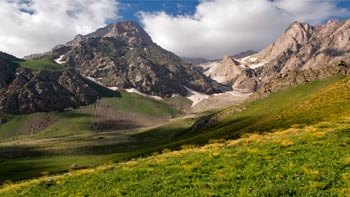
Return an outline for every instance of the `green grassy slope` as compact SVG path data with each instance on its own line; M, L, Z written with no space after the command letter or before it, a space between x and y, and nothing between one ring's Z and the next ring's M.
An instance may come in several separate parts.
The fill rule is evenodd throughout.
M9 120L7 123L0 125L0 182L7 180L19 180L39 176L43 173L69 170L72 164L77 164L79 168L95 166L112 161L118 161L162 149L162 143L169 141L168 137L182 131L180 128L184 127L188 128L195 120L184 121L173 121L161 127L169 129L161 131L163 136L159 136L156 138L149 138L147 134L143 138L141 133L156 133L158 129L148 129L124 131L110 131L102 133L97 133L92 128L92 113L93 105L89 105L72 111L61 112L38 113L27 115L5 115ZM178 115L179 111L172 107L160 101L121 90L119 97L107 98L103 98L99 101L108 104L111 109L118 114L131 113L142 118L161 118L165 122L170 118ZM50 120L51 124L46 127L39 130L35 130L37 123L43 120ZM150 134L153 136L157 134Z
M121 110L137 112L148 116L171 116L175 117L176 115L179 111L167 104L163 102L149 97L145 97L138 94L133 93L129 93L126 91L122 90L121 92L122 94L121 99L108 99L112 106Z
M1 196L70 196L185 196L328 196L345 195L350 192L350 117L339 117L338 121L327 121L299 128L293 128L273 133L262 135L254 135L236 140L218 141L200 148L186 147L181 151L176 151L113 165L107 165L92 169L73 171L62 175L46 177L15 185L5 185L0 191Z
M350 90L348 82L350 79L343 76L335 76L326 80L320 81L315 81L305 85L289 89L289 90L273 94L267 98L239 106L235 106L227 109L217 114L217 123L210 128L206 128L205 132L215 131L219 136L225 133L230 137L236 137L242 134L252 132L269 132L275 129L288 128L295 124L301 125L314 123L332 118L335 118L341 114L347 114L350 110ZM236 111L243 111L241 112L234 112Z
M274 94L270 97L237 107L226 109L218 114L218 122L211 127L190 132L188 129L196 118L191 118L180 122L174 121L169 125L145 131L137 131L129 133L131 141L126 141L117 145L103 146L102 152L96 152L97 147L93 145L95 151L75 152L73 156L91 155L106 155L101 161L109 157L110 161L117 161L161 150L165 148L178 148L185 144L206 144L210 139L221 138L228 138L244 136L248 133L259 133L280 131L292 128L288 131L297 131L294 137L288 138L283 143L289 147L288 139L302 148L302 143L317 146L324 144L309 140L306 134L315 128L319 131L331 136L325 143L336 144L331 151L335 152L343 145L347 148L346 133L349 127L347 118L350 117L350 77L337 76L326 80L314 82L282 92ZM214 162L215 155L200 155L202 149L191 150L196 158L202 158L204 163L194 168L189 168L196 173L188 177L184 174L186 181L173 172L178 172L182 169L172 170L171 163L165 162L163 167L159 167L155 157L147 159L150 166L141 165L144 161L138 163L140 168L127 169L132 173L126 177L131 181L125 183L125 188L132 188L128 191L143 192L151 192L155 191L170 192L183 187L192 194L194 190L208 187L208 194L222 187L223 191L228 189L226 183L221 186L214 177L200 176L205 172L214 173L215 169L226 169L229 165L235 173L240 172L246 164L256 157L253 155L243 155L233 162L238 162L247 156L249 160L245 160L244 166L231 163L226 164L221 162L226 159L227 152L234 151L225 147L228 142L224 142L221 146L218 156L223 152L222 161ZM123 185L120 181L126 181L115 174L126 175L116 169L115 173L107 175L108 180L103 179L104 173L92 174L88 176L90 180L101 179L108 191L125 193L124 189L113 184ZM270 157L276 156L275 164L282 164L283 154L277 156L280 151L279 146L268 141L264 144L256 143L257 148L272 147L263 152L271 153ZM80 177L84 183L78 182L76 177L68 178L67 182L84 191L91 192L89 182L86 177ZM239 177L237 181L243 179L242 186L251 183L251 187L246 191L252 191L256 188L263 188L262 182L252 180L252 175L250 179ZM346 148L337 155L333 155L329 159L339 161L350 152ZM312 158L313 151L300 163L301 167L311 161L307 158ZM339 165L332 176L340 176L344 172ZM3 162L8 166L15 166L17 159ZM293 139L299 139L299 132L305 132L305 138L300 138L300 144ZM140 185L140 180L146 186L140 191L133 185ZM196 163L197 160L185 157L183 162ZM120 147L135 147L127 152L120 151ZM55 182L52 192L61 191ZM263 166L265 163L257 163L262 159L257 157L256 166ZM300 157L310 149L300 149ZM22 172L29 169L28 174L35 169L24 168L17 171ZM180 164L182 155L172 161ZM148 166L153 168L149 172L155 173L155 177L148 174ZM159 182L155 182L162 176L169 178ZM305 179L299 184L304 186L310 179ZM39 191L41 186L35 185L31 189ZM42 171L56 172L49 168L42 168ZM141 176L138 170L146 173L148 178ZM238 108L246 109L241 112L232 113ZM73 193L77 194L74 189L64 188ZM265 179L260 177L261 181L269 181L273 178ZM227 184L237 184L230 179ZM325 146L319 150L326 150L330 146ZM255 173L263 173L268 167ZM278 171L270 173L277 177ZM36 165L37 170L45 165ZM179 177L179 182L171 182L172 178L176 181ZM254 147L247 146L247 150L251 148L254 152ZM70 148L73 144L63 144ZM298 171L291 171L295 174L302 173ZM119 191L109 189L113 186ZM99 136L107 139L111 136ZM116 151L108 154L107 150ZM78 163L83 167L90 166ZM62 188L69 186L62 184ZM239 145L233 149L239 149ZM97 185L103 189L103 185ZM300 189L298 185L294 188ZM343 137L345 141L339 139ZM211 159L206 160L206 156ZM182 195L187 193L178 193ZM233 141L229 143L237 143Z
M57 71L61 71L66 69L67 68L65 65L61 65L48 58L44 57L45 58L36 59L20 62L19 61L19 65L20 67L29 68L35 70L42 70Z
M0 139L6 139L12 131L24 129L28 126L28 124L39 117L47 116L51 119L55 120L53 124L46 128L31 135L31 137L37 137L41 138L50 137L58 137L81 134L87 134L93 132L91 128L92 122L91 118L93 104L88 106L85 106L80 109L74 109L73 111L65 112L61 112L39 113L27 115L8 115L9 121L5 124L0 125ZM106 98L102 98L102 100L109 104L113 110L123 112L132 112L149 117L175 117L179 112L178 110L160 101L150 98L141 96L133 93L129 93L125 91L121 91L118 95L120 97Z

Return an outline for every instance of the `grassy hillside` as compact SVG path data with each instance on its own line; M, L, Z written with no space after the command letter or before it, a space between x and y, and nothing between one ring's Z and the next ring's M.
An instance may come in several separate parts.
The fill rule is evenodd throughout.
M165 150L163 154L112 165L106 165L96 168L68 172L63 175L49 176L15 185L5 185L0 191L1 196L58 196L62 195L85 196L217 196L322 196L347 195L350 191L350 116L345 117L338 117L337 121L327 121L299 128L291 128L273 133L262 135L255 134L237 140L217 141L203 147L197 148L189 146L184 147L184 150L171 152Z
M66 66L64 65L58 64L52 60L48 58L44 57L45 58L36 59L25 61L19 62L19 66L21 67L28 68L35 70L41 70L58 71L65 70L66 68Z
M60 112L38 113L27 115L6 115L9 120L6 124L0 125L0 139L6 139L10 137L18 137L18 134L30 134L30 137L35 138L58 137L81 134L88 134L94 131L91 129L92 121L92 111L93 105L86 106L67 112ZM176 116L180 112L173 107L172 107L160 101L150 98L141 96L133 93L129 93L124 91L117 95L120 97L106 98L102 98L98 103L104 103L116 113L124 113L122 112L132 113L136 117L142 117L146 119L152 118L159 118L168 119ZM47 127L40 130L35 130L35 128L31 134L22 130L31 130L31 124L35 123L42 119L51 120L52 124L48 125Z
M279 93L274 94L267 98L250 103L230 108L211 116L216 123L208 127L191 130L191 126L196 119L195 117L175 120L165 125L151 129L96 133L79 133L84 127L77 129L75 134L71 129L63 132L62 128L68 128L70 120L73 129L83 121L74 118L81 117L78 113L85 113L74 111L66 120L68 121L56 126L56 130L48 132L39 132L33 135L34 140L40 141L27 142L27 138L7 142L0 145L0 150L4 156L0 164L1 174L5 174L2 179L16 180L69 169L70 164L76 164L80 167L87 167L110 161L118 161L131 158L168 148L178 149L185 144L205 144L212 139L222 138L226 139L243 137L251 133L267 133L279 131L292 130L298 131L291 140L299 136L298 132L308 132L309 127L325 132L331 131L332 137L328 143L334 143L344 136L344 132L348 129L347 119L350 115L350 77L336 76L326 80L317 81ZM128 110L127 104L133 104L131 95L123 97L123 91L122 96L126 101L119 100L116 104L110 101L106 110L110 108ZM171 182L170 177L163 187L160 181L157 187L155 182L149 186L150 192L163 189L167 191L167 183L174 186L178 183ZM201 170L199 174L192 174L188 181L192 179L200 185L212 180L201 176ZM125 183L127 188L133 188L133 184L139 184L137 172L128 175L131 182ZM204 162L198 169L206 171L205 165L212 165L221 170L221 161L214 163L210 160ZM148 111L152 108L135 108L147 116L158 115L159 111ZM172 172L164 172L161 168L160 172L177 180L177 175ZM116 177L115 181L106 184L107 189L116 182L124 180ZM309 141L305 136L300 143L312 144L315 142ZM75 186L82 185L82 191L89 190L80 182L74 182ZM188 184L182 185L192 192L195 187ZM276 154L281 150L272 144L271 148ZM337 157L343 157L348 152L345 148ZM262 183L252 181L258 185L248 189L263 187ZM271 145L257 143L258 148L268 147ZM8 154L14 157L16 152L19 156L11 159L4 157ZM163 169L170 168L169 163L164 163ZM279 161L283 155L276 159L276 165L283 162ZM148 97L142 102L160 102L154 100L148 101ZM199 154L202 149L196 149L193 154ZM237 166L233 169L239 171L242 166ZM86 116L86 122L90 121L91 116ZM102 179L101 175L96 174L96 179ZM249 184L250 179L241 184ZM180 188L181 180L175 188ZM226 141L221 147L225 150ZM27 154L23 155L23 150L27 150ZM229 184L236 183L229 179ZM205 159L202 154L197 157ZM245 160L247 165L251 160ZM308 179L300 183L305 184ZM61 132L65 135L56 135ZM300 151L301 155L307 152ZM112 179L113 174L107 178ZM330 148L326 145L323 149ZM190 157L187 162L192 162ZM150 163L155 162L151 158ZM176 160L179 164L182 160ZM266 173L263 169L260 173ZM342 173L339 170L334 173ZM152 172L157 171L154 167ZM211 187L209 184L204 187ZM267 148L265 152L270 152ZM149 164L157 166L159 164ZM146 166L141 166L141 170Z
M275 129L288 128L296 124L302 125L316 123L320 121L336 118L342 114L349 114L350 110L350 89L349 84L350 78L345 78L345 76L335 76L325 80L319 81L315 81L305 85L289 89L289 90L273 94L267 98L246 104L229 108L217 114L211 119L217 122L209 128L204 128L205 132L215 131L219 136L226 133L230 137L236 137L242 134L252 132L257 132L264 133Z
M7 180L18 180L35 176L39 176L44 173L70 170L70 165L75 164L80 168L94 166L113 161L117 161L140 155L161 149L157 144L161 144L169 140L169 137L181 131L184 124L187 129L192 124L194 120L174 121L162 126L162 135L156 138L142 137L142 133L158 133L157 129L137 129L140 127L154 127L167 122L173 117L178 115L179 111L172 107L160 101L121 90L119 97L107 98L103 98L98 101L98 110L95 119L92 118L94 105L86 106L66 112L60 112L38 113L27 115L1 115L10 119L4 124L0 125L0 182ZM125 130L119 126L126 124L132 130ZM93 128L94 121L100 127L98 131ZM109 125L103 125L107 121ZM111 126L110 122L115 123ZM178 130L171 130L175 128Z

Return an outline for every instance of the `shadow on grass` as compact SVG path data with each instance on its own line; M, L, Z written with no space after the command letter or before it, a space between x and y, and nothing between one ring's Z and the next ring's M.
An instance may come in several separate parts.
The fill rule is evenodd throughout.
M0 158L7 159L18 158L22 158L33 157L33 156L37 157L45 155L46 153L39 150L37 150L33 147L27 146L20 146L12 145L10 146L1 146L0 149Z
M58 116L62 118L90 118L91 116L91 114L89 113L84 112L80 112L77 110L73 111L65 112L58 112L57 111L56 116Z
M93 126L94 131L98 132L102 132L115 131L132 129L141 128L143 125L138 124L136 121L130 120L119 120L107 119L105 120L97 120L94 126Z
M86 83L92 88L96 91L97 91L100 97L120 97L122 96L119 91L114 91L110 89L96 83L88 79L84 78L81 79Z

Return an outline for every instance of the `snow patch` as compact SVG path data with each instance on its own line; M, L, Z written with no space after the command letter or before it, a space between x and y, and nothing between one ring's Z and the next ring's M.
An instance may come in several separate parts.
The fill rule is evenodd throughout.
M61 55L59 58L54 60L57 64L65 64L66 62L62 60L64 56L65 55Z
M219 96L230 95L238 97L243 97L253 94L251 93L243 93L236 90L232 90L234 91L229 91L222 93L218 93L211 95L212 97Z
M254 62L258 59L254 57L250 57L249 59L250 61Z
M197 92L187 87L185 87L188 92L189 90L190 94L190 95L186 97L186 98L190 99L193 103L192 102L192 107L196 105L198 103L205 99L208 99L209 97L209 95Z
M102 80L102 78L95 78L87 76L86 77L86 78L102 86L104 85L97 80Z
M221 68L221 62L211 62L207 63L198 65L200 67L204 69L206 71L202 74L204 74L208 77L209 77L214 80L220 83L224 83L227 79L227 76L224 76L217 73Z
M244 62L251 58L251 56L247 56L245 57L240 59L241 62Z
M118 90L118 87L108 87L109 89L114 91Z
M131 93L135 93L146 97L150 97L155 99L158 100L163 100L163 98L158 96L147 95L147 94L141 92L134 88L129 88L131 89L124 89L128 92Z
M263 62L259 62L261 63L253 64L248 65L248 67L253 68L251 69L256 69L256 68L264 66L266 64Z

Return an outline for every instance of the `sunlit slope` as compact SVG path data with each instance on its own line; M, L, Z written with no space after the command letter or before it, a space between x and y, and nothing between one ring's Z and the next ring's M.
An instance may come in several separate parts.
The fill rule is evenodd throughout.
M343 195L350 192L350 117L340 117L337 121L326 121L300 128L291 128L273 133L262 135L252 135L237 140L221 141L214 141L210 144L199 148L194 148L190 146L184 147L184 150L165 153L114 165L107 165L96 168L70 172L63 175L46 177L16 185L5 185L0 191L1 196L55 196L59 195L88 196L155 196L225 196L229 195L236 196L242 195L247 196L265 195L274 196Z
M146 145L138 147L141 148L128 153L134 157L138 154L142 155L153 150L153 152L166 148L176 149L185 144L205 144L211 139L226 138L224 139L244 137L240 140L220 143L217 153L207 154L202 155L203 148L192 149L188 152L175 152L163 157L172 156L168 161L158 162L159 157L151 157L141 162L136 162L136 167L131 167L129 176L118 167L112 171L93 173L88 176L67 178L68 185L56 183L49 183L52 192L67 190L76 195L74 188L65 188L71 185L89 193L97 192L96 187L89 185L92 180L99 179L104 180L105 175L109 181L105 180L106 190L115 194L129 192L146 192L147 187L152 192L173 193L179 189L179 195L202 191L214 192L223 187L220 191L235 192L238 187L240 192L250 191L266 190L267 194L273 189L281 189L275 194L292 194L300 192L302 188L314 187L323 192L320 188L326 188L327 192L333 192L333 183L336 192L340 192L340 187L344 188L345 183L331 181L343 176L347 171L346 159L350 154L347 142L347 133L349 129L350 105L350 78L343 76L336 76L326 80L314 82L282 92L274 94L266 98L236 107L232 107L212 116L214 124L200 126L196 129L191 129L189 124L180 124L182 129L177 129L176 124L170 127L161 127L142 133L131 134L131 138ZM326 162L317 171L331 170L325 176L329 178L322 181L305 178L291 188L285 178L292 175L286 174L280 169L285 165L289 165L290 161L295 161L294 165L299 166L290 172L293 176L289 181L306 173L299 170L313 168L312 163L315 159ZM172 166L180 165L182 161L194 165L200 161L204 162L194 168L190 167L189 177L178 168L174 170ZM229 178L221 177L226 182L222 185L215 180L221 176L214 171L224 169L225 177L228 171L232 171L233 175L239 174L240 180L233 179L228 173ZM269 140L257 140L247 143L243 143L247 136L254 133L273 133L257 137ZM249 170L250 163L258 169L250 172L257 175L242 175L243 171ZM280 172L282 172L281 187L272 187ZM237 158L228 154L242 151L245 146L246 153ZM265 157L274 161L274 169L261 159ZM34 186L33 191L42 189L46 183L46 178L43 183ZM250 153L250 148L252 153L257 152L265 153L260 157ZM231 184L237 184L237 188L226 187ZM266 181L271 184L267 189L264 185ZM268 139L284 140L276 143ZM292 146L299 151L289 150ZM238 143L240 145L230 146L226 145ZM146 187L136 187L140 183ZM129 181L124 180L121 176L125 176ZM286 148L290 153L283 152ZM266 173L273 175L265 177ZM103 192L104 186L99 186ZM167 136L162 139L163 133ZM125 158L131 158L124 154ZM170 133L175 131L176 135ZM151 142L152 138L157 140ZM160 139L160 143L155 142ZM151 148L156 144L156 148ZM314 186L312 181L316 181Z
M256 132L269 132L275 129L288 128L296 124L301 125L316 123L323 120L335 119L341 115L346 115L350 114L350 78L343 76L335 76L326 80L312 82L302 86L291 88L286 91L275 93L268 97L260 100L238 106L234 106L216 114L208 120L215 123L203 125L210 128L198 129L207 132L215 131L218 136L223 134L227 137L237 137L245 133Z
M94 120L92 116L98 116L96 121L114 121L121 119L130 119L130 122L124 122L126 129L129 124L132 128L141 127L144 125L134 125L136 124L147 123L147 121L158 123L175 116L179 113L179 111L167 104L160 101L124 91L122 91L118 97L110 98L103 98L99 100L97 105L98 109L94 115L93 109L96 104L94 104L65 112L60 112L38 113L27 115L4 115L10 120L4 124L0 125L0 139L6 139L12 137L17 137L20 135L29 135L32 137L38 137L42 138L49 137L58 137L81 134L87 134L95 131L92 128ZM108 130L118 130L117 121L114 125L108 125ZM107 114L110 112L114 112L114 114ZM99 129L103 130L104 128Z

